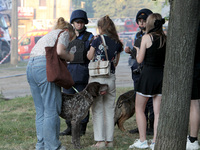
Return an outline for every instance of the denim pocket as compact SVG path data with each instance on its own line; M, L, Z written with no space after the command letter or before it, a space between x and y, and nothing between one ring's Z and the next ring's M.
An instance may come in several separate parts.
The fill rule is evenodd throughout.
M41 84L45 82L47 82L46 69L46 59L38 59L38 60L36 59L33 63L32 67L32 71L35 81L37 84Z

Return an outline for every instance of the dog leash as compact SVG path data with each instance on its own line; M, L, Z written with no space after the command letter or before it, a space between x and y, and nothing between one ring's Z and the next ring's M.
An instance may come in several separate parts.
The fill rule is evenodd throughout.
M79 92L76 88L72 86L73 90L74 89L76 93L80 93Z

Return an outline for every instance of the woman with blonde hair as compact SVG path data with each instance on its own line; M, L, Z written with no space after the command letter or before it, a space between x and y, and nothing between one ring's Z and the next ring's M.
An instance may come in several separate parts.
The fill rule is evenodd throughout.
M120 53L123 49L123 45L119 39L115 26L113 22L110 18L109 16L104 16L99 20L97 25L100 35L102 35L105 40L107 47L108 60L110 61L111 65L110 76L106 77L91 77L90 83L95 81L98 82L102 84L108 84L108 89L105 95L100 95L102 96L97 97L92 106L93 123L94 135L94 139L97 143L91 147L98 148L109 147L113 147L114 124L114 111L115 107L116 89L115 81L116 79L115 74L115 70L118 63L120 57ZM106 60L105 50L103 44L101 37L102 36L97 36L93 41L91 45L91 47L87 55L88 59L90 60L94 59L94 61L102 60Z
M140 49L136 46L137 54L136 58L138 63L144 62L144 65L136 89L136 102L135 106L136 114L136 119L139 131L140 138L128 147L131 148L135 147L141 149L149 147L146 138L146 120L144 112L149 97L153 97L154 120L154 135L153 140L150 146L153 150L156 138L158 121L159 116L161 99L162 93L162 88L163 74L165 57L166 45L166 36L163 31L162 26L165 22L161 15L157 13L152 13L154 14L149 15L146 22L146 30L147 34L145 34L142 38Z
M53 47L58 37L57 49L57 53L59 57L68 61L72 61L74 57L75 48L69 51L66 50L68 46L69 42L73 40L75 36L75 32L71 24L65 21L61 16L58 20L54 29L39 40L32 50L30 54L30 58L27 67L27 79L30 86L31 91L36 111L36 131L37 137L36 150L48 149L55 150L65 150L65 146L61 146L61 142L59 141L60 121L59 115L61 111L61 105L62 101L61 94L61 88L54 83L47 81L46 68L46 54L45 47ZM60 34L59 39L58 36L61 31L65 31Z

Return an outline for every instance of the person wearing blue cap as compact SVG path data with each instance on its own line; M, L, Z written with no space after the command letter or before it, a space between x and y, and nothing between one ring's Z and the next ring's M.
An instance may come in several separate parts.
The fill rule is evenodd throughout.
M73 11L70 18L70 23L74 26L77 38L72 42L70 44L69 48L75 46L76 46L77 50L77 52L73 55L75 55L74 60L68 64L68 69L71 74L73 79L75 83L74 88L68 89L63 89L63 92L67 94L72 94L76 93L76 91L80 92L81 91L85 88L88 83L89 79L89 74L88 65L90 61L87 58L87 52L90 48L90 44L93 38L93 34L91 32L87 32L86 29L87 29L85 25L89 23L88 22L87 13L83 10L79 9ZM80 125L80 135L85 135L87 124L89 121L89 111L88 114L81 122ZM71 135L71 121L66 119L66 123L68 127L67 129L60 133L60 136L69 135Z

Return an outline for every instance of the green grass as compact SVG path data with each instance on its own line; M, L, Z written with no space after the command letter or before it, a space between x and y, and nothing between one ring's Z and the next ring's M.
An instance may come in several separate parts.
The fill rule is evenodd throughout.
M33 100L31 96L26 97L18 98L11 100L4 100L0 98L0 116L1 120L0 125L0 134L1 132L0 141L0 150L34 150L35 145L36 141L35 124L35 110ZM136 128L135 116L125 122L124 126L127 131L123 132L120 131L117 126L115 127L114 140L114 148L109 149L123 150L127 150L129 145L133 143L135 139L139 137L138 133L133 135L128 133L128 130ZM93 134L92 115L90 111L90 120L87 127L86 135L81 137L81 144L84 150L89 150L91 145L95 143L94 141ZM60 137L61 142L69 149L73 149L73 145L71 143L71 136ZM131 89L132 88L117 88L117 98L121 94ZM61 118L61 131L67 128L66 127L65 121ZM148 136L147 139L152 139L152 136Z

